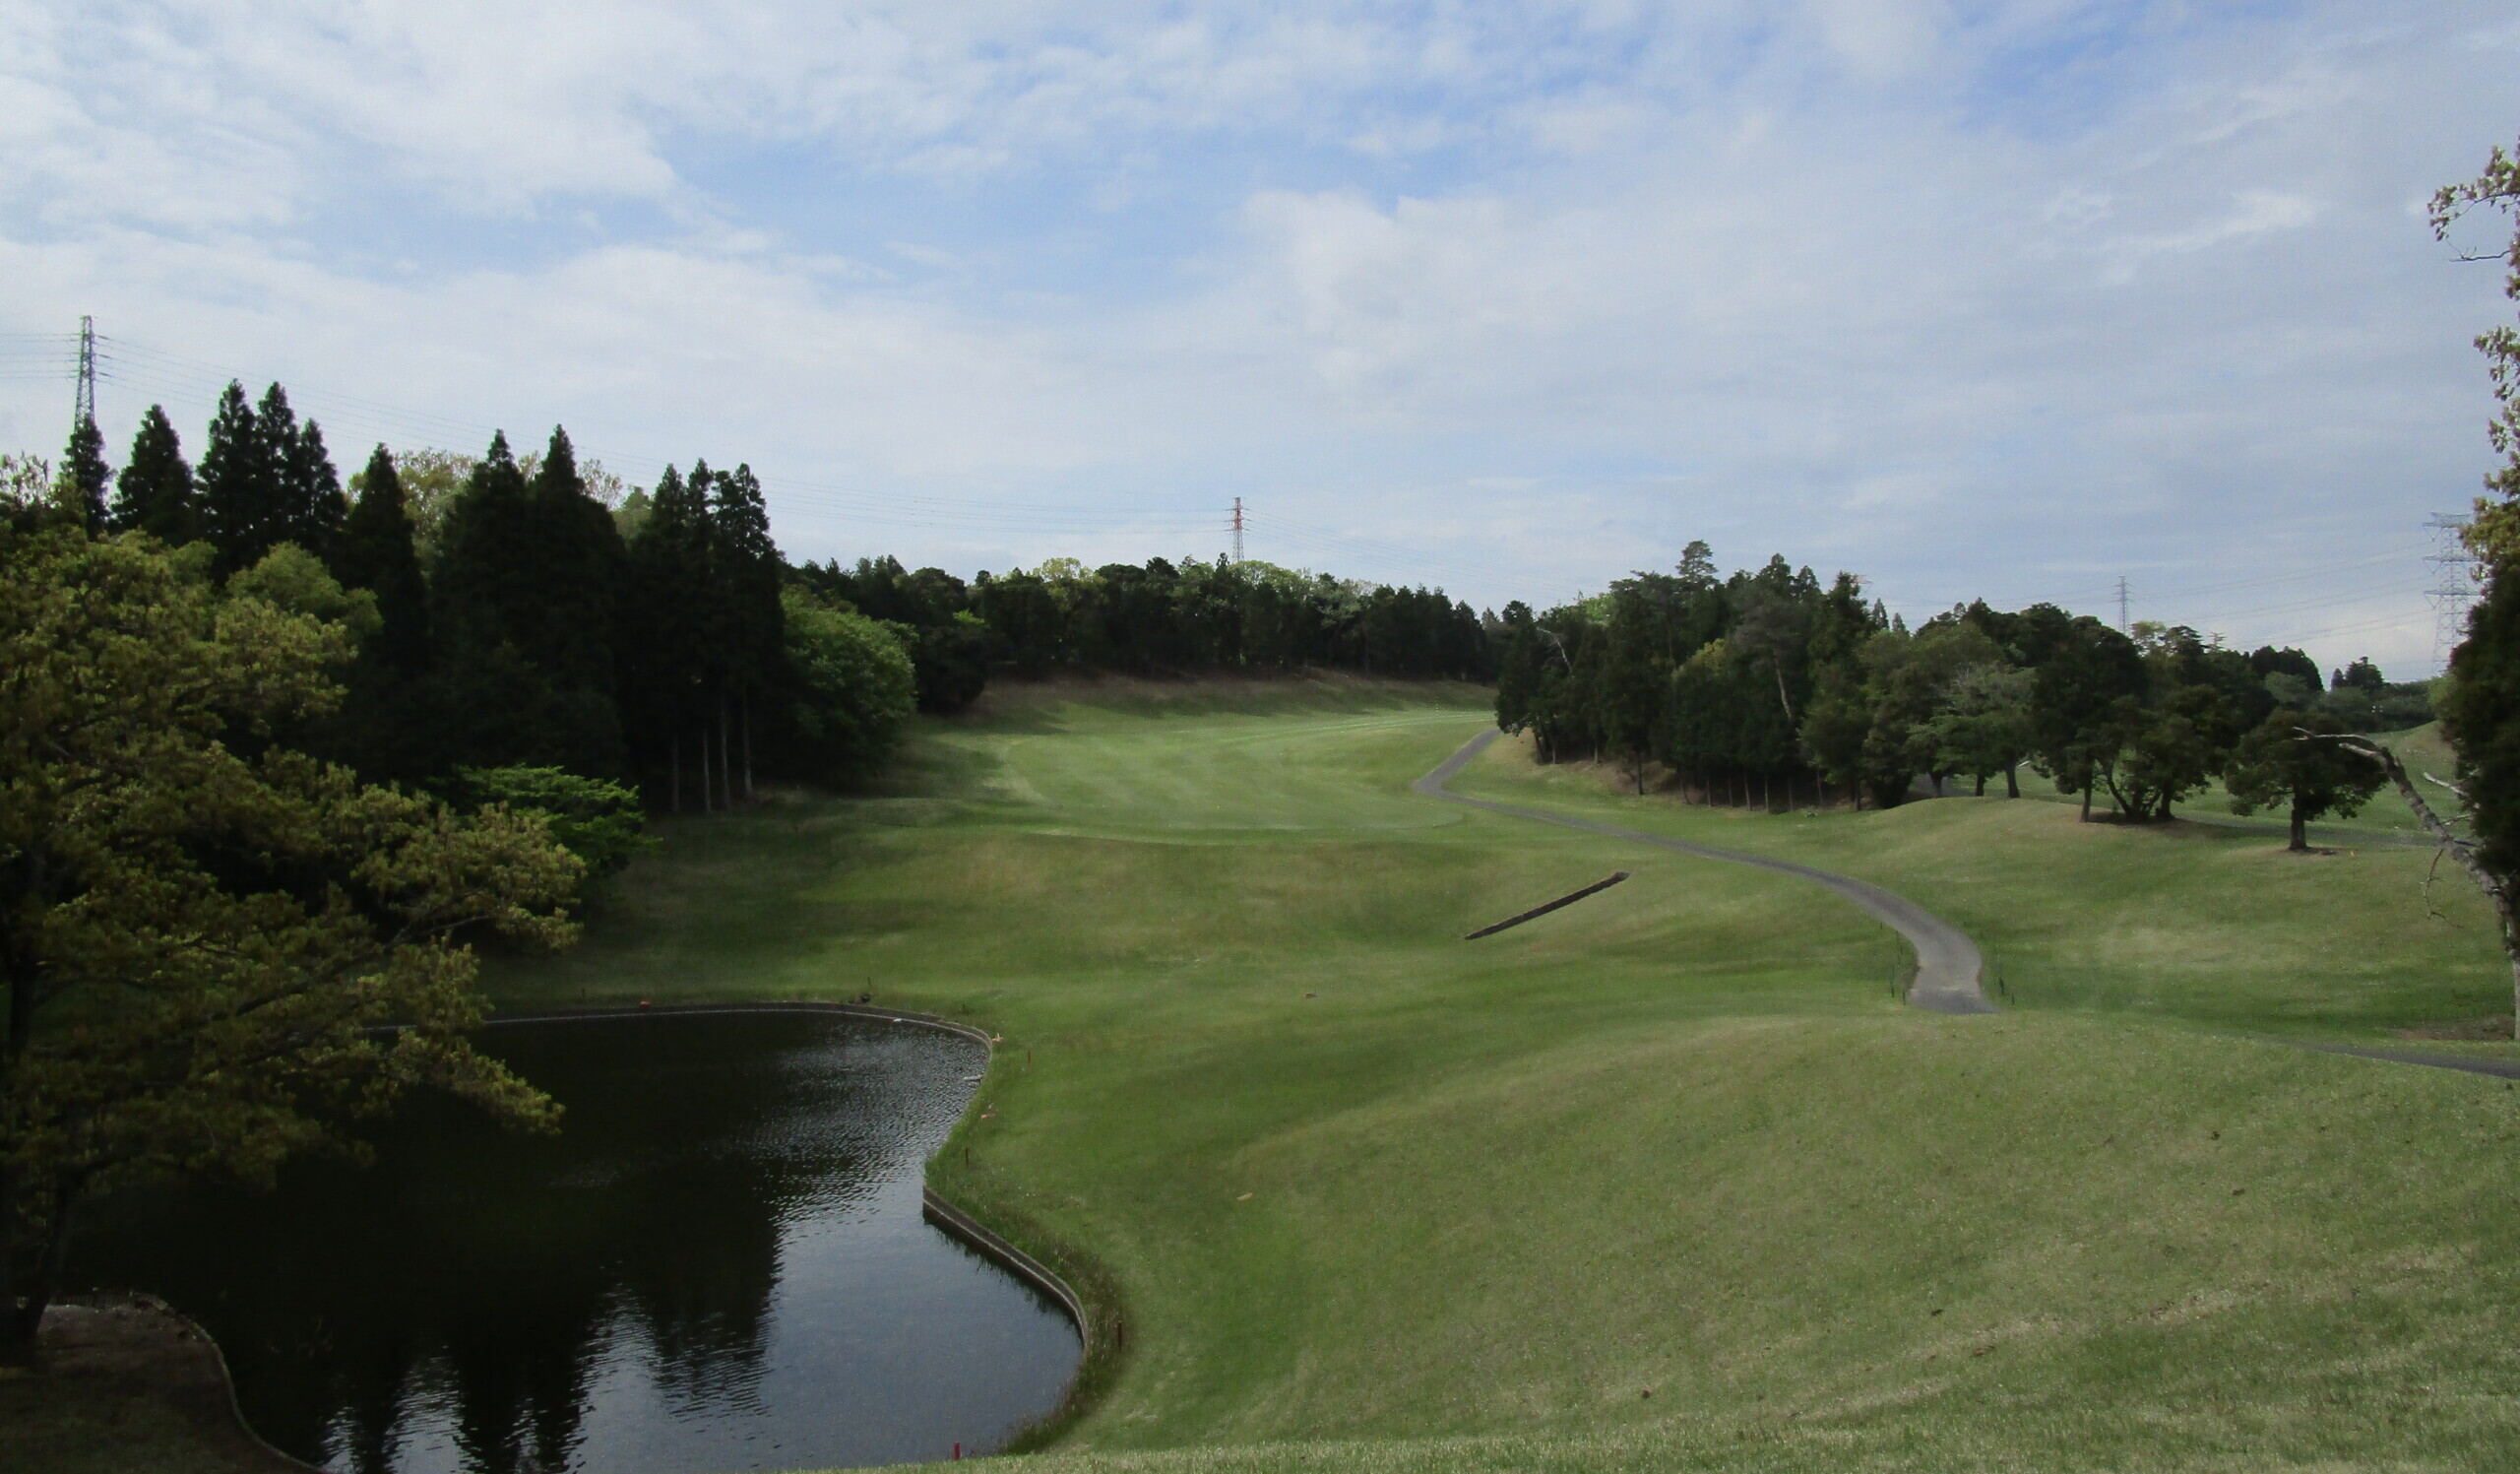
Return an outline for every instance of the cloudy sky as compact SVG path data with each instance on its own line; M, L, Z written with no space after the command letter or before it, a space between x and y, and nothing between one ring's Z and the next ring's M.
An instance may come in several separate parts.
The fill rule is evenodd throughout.
M1233 497L1250 507L1249 555L1382 580L1438 583L1479 604L1556 601L1709 540L1721 560L1851 568L1912 617L1974 596L2113 613L2121 575L2135 614L2423 674L2434 662L2427 516L2467 505L2487 465L2488 385L2470 339L2508 312L2494 268L2457 259L2499 244L2489 222L2445 247L2429 238L2424 203L2520 132L2520 25L2507 2L2114 4L2067 0L1320 4L942 3L300 4L17 0L0 12L0 447L57 452L72 403L63 336L93 313L105 350L100 415L117 453L147 403L164 401L193 446L221 383L284 381L350 463L376 441L476 450L494 425L532 442L556 423L634 481L695 455L759 471L791 556L893 552L964 573L1040 561L1218 554Z

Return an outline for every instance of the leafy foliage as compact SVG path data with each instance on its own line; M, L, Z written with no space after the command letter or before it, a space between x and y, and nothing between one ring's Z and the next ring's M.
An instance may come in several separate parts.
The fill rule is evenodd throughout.
M655 849L658 841L644 832L644 810L636 792L620 784L575 774L558 767L514 766L488 769L467 767L457 770L456 792L471 806L500 805L518 814L538 814L545 819L551 836L583 865L590 880L616 874L634 859Z
M822 607L803 591L791 588L784 595L786 651L793 673L795 695L793 721L801 756L828 776L846 779L862 776L889 754L915 704L915 675L909 656L885 625L852 611Z
M2346 725L2329 713L2278 711L2242 737L2226 780L2234 812L2241 814L2281 804L2289 811L2292 850L2306 850L2306 824L2332 813L2351 818L2387 781L2382 769L2332 740L2322 740L2348 732Z
M139 542L91 542L80 529L56 526L0 531L0 975L9 998L0 1073L0 1306L13 1306L11 1339L30 1339L58 1270L77 1200L137 1173L215 1172L263 1179L288 1154L327 1141L336 1119L381 1108L409 1084L435 1083L523 1122L548 1119L548 1103L465 1042L482 1007L460 929L477 925L548 944L571 934L555 910L581 869L536 819L495 807L466 818L427 799L358 784L350 773L261 738L328 711L339 694L324 673L350 658L349 631L274 601L301 583L283 566L222 596L190 560Z
M2506 880L2520 870L2520 330L2505 322L2481 335L2475 343L2487 358L2498 412L2488 425L2489 441L2503 462L2485 478L2487 490L2465 535L2483 569L2481 595L2471 610L2468 637L2453 653L2441 709L2443 728L2457 751L2459 777L2479 845L2478 862L2491 874ZM2480 205L2520 217L2520 158L2495 147L2479 177L2440 189L2432 201L2431 221L2437 236L2445 236L2459 217ZM2506 296L2520 303L2520 227L2515 227L2504 252ZM2520 950L2520 937L2507 938Z

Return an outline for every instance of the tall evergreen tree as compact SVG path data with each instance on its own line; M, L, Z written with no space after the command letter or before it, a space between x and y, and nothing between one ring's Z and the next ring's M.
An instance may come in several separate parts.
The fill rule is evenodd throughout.
M457 760L482 766L529 764L564 766L587 776L611 776L623 768L620 719L610 692L610 671L594 669L580 655L590 647L603 653L605 632L559 627L607 616L609 600L587 593L583 550L545 545L552 522L501 434L496 436L449 513L440 541L433 611L450 683L448 709ZM565 480L575 485L573 465Z
M565 429L556 426L527 495L526 520L536 573L534 603L538 610L529 626L516 630L521 648L554 679L566 685L610 695L615 687L614 638L620 586L624 575L624 547L610 512L587 490Z
M268 453L269 441L239 383L231 380L215 411L199 472L197 507L204 534L216 548L219 572L228 574L256 562L282 535L277 469Z
M711 663L706 613L711 605L714 533L705 490L711 479L703 462L688 481L669 465L652 492L650 511L629 550L622 669L625 704L646 760L665 771L667 802L677 810L682 806L684 768L699 756Z
M719 656L724 673L720 712L722 759L727 750L727 710L740 725L742 790L747 800L753 796L751 710L756 695L780 671L783 655L782 561L770 533L766 502L748 464L739 464L734 472L717 477L709 509L717 567L715 582L722 617Z
M112 474L102 455L103 439L93 416L83 416L74 427L66 447L59 474L91 536L103 532L107 524L106 492Z
M392 454L380 443L359 480L359 494L349 510L331 566L344 585L375 592L381 625L370 647L383 665L402 672L415 673L425 668L429 656L427 589L419 563L400 477Z
M141 531L172 546L194 542L202 535L196 511L192 468L184 461L176 430L160 406L151 405L132 443L129 460L117 479L115 495L108 512L108 525L115 531Z
M283 528L281 540L292 542L321 558L330 559L341 535L347 509L337 470L329 457L319 424L309 418L291 435L276 439L271 447L279 485ZM262 421L267 429L274 423L267 412ZM282 392L276 384L270 394L277 399Z

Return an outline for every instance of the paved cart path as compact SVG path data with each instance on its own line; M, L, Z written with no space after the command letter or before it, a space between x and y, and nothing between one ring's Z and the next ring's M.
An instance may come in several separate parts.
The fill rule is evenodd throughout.
M1783 872L1829 887L1908 939L1918 957L1917 975L1906 996L1912 1004L1932 1011L1957 1014L1995 1012L1982 991L1983 958L1976 944L1961 930L1895 893L1847 876L1773 858L1705 846L1592 820L1458 795L1445 788L1448 781L1502 734L1492 729L1478 736L1412 787L1419 795L1528 820L1548 823L1707 859Z

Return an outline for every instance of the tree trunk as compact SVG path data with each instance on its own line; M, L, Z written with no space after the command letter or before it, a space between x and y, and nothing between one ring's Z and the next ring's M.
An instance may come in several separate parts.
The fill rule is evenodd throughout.
M701 783L701 810L704 814L714 811L716 807L712 793L709 760L708 723L704 719L699 728L698 761L697 765Z
M669 738L669 800L671 812L677 814L681 813L680 787L679 735L677 731Z
M756 801L749 711L749 686L742 694L741 716L743 758L743 790L747 803Z
M2090 822L2094 783L2093 779L2087 777L2082 793L2079 822Z
M73 1212L79 1196L80 1179L66 1175L55 1182L43 1248L33 1273L7 1287L10 1293L4 1354L14 1359L33 1352L42 1319L61 1279L71 1239Z
M2303 806L2297 801L2290 809L2290 839L2289 850L2293 852L2304 852L2308 849L2305 832L2307 815Z
M731 811L734 801L731 780L731 767L728 742L729 729L728 703L722 691L718 716L719 735L720 792L725 808Z
M1975 788L1973 797L1981 798L1984 796L1986 774L1980 773L1975 775Z
M2020 799L2020 794L2017 776L2017 761L2006 765L2007 799Z

